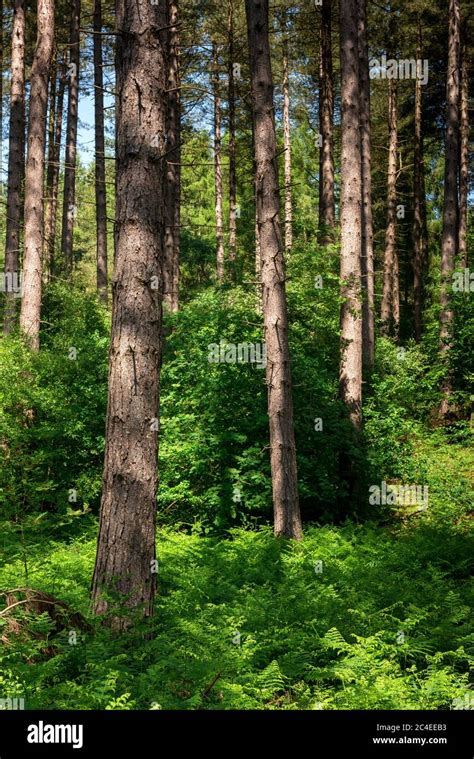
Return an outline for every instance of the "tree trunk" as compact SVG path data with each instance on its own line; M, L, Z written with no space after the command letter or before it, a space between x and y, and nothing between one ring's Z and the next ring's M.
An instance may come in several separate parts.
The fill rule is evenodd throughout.
M181 131L180 126L180 83L179 60L179 34L177 26L179 10L177 0L169 0L168 7L170 29L168 40L168 107L167 130L167 154L165 225L164 297L165 302L170 311L177 312L179 308L179 270L180 248L180 150Z
M469 87L468 47L465 41L462 48L461 82L460 105L460 188L459 195L460 199L459 204L459 254L461 266L466 269L468 264L467 245L468 211L468 191L469 153L469 105L468 101Z
M81 0L73 0L70 33L70 48L68 78L69 79L65 161L63 210L61 244L63 263L67 274L71 274L73 267L73 231L76 212L75 201L78 111L79 64L80 54L80 26Z
M49 110L48 121L48 138L47 155L46 178L44 201L44 225L43 248L43 262L42 266L44 283L47 283L50 275L49 247L50 243L49 239L52 197L52 189L54 165L53 167L54 153L55 127L57 100L56 96L57 86L57 51L53 53L53 60L51 65L50 76Z
M110 625L116 629L124 629L131 621L105 594L112 590L119 594L125 606L147 616L152 614L156 583L155 563L155 532L159 398L159 379L161 356L161 304L164 227L164 187L165 167L162 155L166 128L166 23L167 15L166 0L152 6L148 0L118 0L116 12L117 24L116 78L117 98L117 245L113 282L113 306L105 458L99 535L92 589L94 613L111 612Z
M291 253L293 236L292 235L292 173L291 150L290 109L289 70L288 45L288 40L285 36L283 43L283 127L284 149L284 168L285 190L284 221L285 235L285 251L288 257Z
M0 0L0 197L3 198L4 175L3 172L3 78L4 62L3 58L4 44L3 14L4 16L3 5L3 0Z
M320 241L324 245L332 241L332 231L335 226L334 166L333 147L333 119L334 101L332 55L331 28L331 0L323 0L321 11L321 54L320 77L320 104L319 113L322 144L320 151L320 180L319 203L319 219Z
M341 239L341 256L340 276L342 284L341 294L343 301L341 308L341 357L339 382L340 396L348 410L353 427L357 432L362 426L362 318L361 295L361 207L362 203L359 99L359 79L356 0L341 0L340 14L341 84L341 106L342 110L341 139L341 195L340 199Z
M440 352L446 356L450 346L454 315L451 305L452 276L458 247L458 210L459 137L460 51L460 15L459 0L449 0L449 20L447 82L447 111L445 157L443 218L441 250L440 333ZM448 371L442 386L443 397L440 408L441 417L448 413L452 384L452 374Z
M381 310L381 332L386 335L390 334L392 326L396 333L395 314L396 310L395 283L395 274L397 267L396 237L397 217L397 198L396 194L397 178L397 148L398 140L397 117L397 91L396 80L391 79L389 83L388 112L389 146L387 185L387 221L385 239L383 286Z
M361 280L363 295L363 319L362 323L363 363L369 368L373 366L375 345L374 305L374 269L371 163L370 89L366 10L366 0L357 0L360 103L361 161L362 188L361 231Z
M52 170L50 202L47 207L45 217L45 240L47 244L47 258L50 270L54 274L55 266L56 227L60 168L60 160L64 96L66 81L65 62L63 60L59 68L59 79L56 108L55 109L55 125L52 160Z
M38 0L37 23L37 39L31 72L27 158L25 176L23 294L20 316L20 328L33 350L39 350L39 341L42 283L42 256L44 223L43 212L43 180L45 157L45 140L48 88L48 75L53 53L54 37L54 0Z
M5 258L5 273L19 274L20 228L21 224L21 189L24 161L25 99L25 19L24 0L16 0L13 18L11 64L12 68L10 102L9 144L8 165L8 181ZM5 334L9 334L14 325L16 310L16 299L13 293L6 293L3 329Z
M414 293L414 316L415 338L416 342L421 341L422 327L423 287L423 277L426 255L426 241L424 231L424 207L425 203L423 175L424 158L422 120L422 86L418 77L415 81L414 142L414 200L413 223L413 271ZM422 42L421 23L419 19L418 24L418 40L416 58L421 61L422 51Z
M299 506L290 360L288 340L288 323L285 286L285 266L279 216L280 206L272 76L268 32L268 0L246 0L246 10L248 34L255 143L255 159L258 223L261 252L264 328L267 351L266 375L268 390L268 410L270 429L270 452L273 494L275 534L298 539L302 536L301 518Z
M217 279L220 284L224 281L224 246L223 223L223 193L222 170L221 130L222 114L221 107L220 86L218 52L217 43L213 42L213 74L212 79L214 106L214 157L215 179L215 209L216 231L216 242L217 248L216 255Z
M96 254L97 290L102 301L107 303L108 291L107 260L107 211L106 188L105 153L103 78L102 29L102 15L101 0L94 0L93 30L94 86L94 111L95 117L94 121L95 147L95 194L96 216Z
M236 96L235 92L234 57L234 13L233 0L228 0L228 40L229 54L228 79L229 133L229 254L229 265L231 277L235 282L236 272L236 254L237 236L236 213L236 196L237 192L236 173Z

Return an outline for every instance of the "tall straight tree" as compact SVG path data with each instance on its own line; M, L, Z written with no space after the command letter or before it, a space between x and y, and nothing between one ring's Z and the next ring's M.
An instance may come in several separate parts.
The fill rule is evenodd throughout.
M454 318L450 295L455 258L458 248L458 218L459 130L460 58L460 13L459 0L449 0L448 29L448 54L446 95L447 107L444 184L443 223L441 249L440 337L440 349L442 354L446 354L450 347L452 327ZM452 379L448 371L442 386L443 396L440 409L442 417L448 412L452 383Z
M161 306L164 224L164 187L165 163L162 151L163 138L166 132L167 46L167 15L166 0L153 5L147 0L117 0L116 10L117 38L116 64L117 112L117 243L113 282L113 305L105 457L98 543L92 590L94 612L100 614L109 610L111 627L122 630L128 623L106 595L112 590L119 594L126 606L148 616L152 614L157 576L154 572L159 398L162 310Z
M180 197L181 175L180 171L181 111L179 57L179 32L178 27L179 9L177 0L168 0L168 20L170 28L168 38L168 103L167 126L167 161L166 184L165 229L165 257L163 273L164 279L164 300L168 308L173 312L179 311L179 272L180 250Z
M468 47L464 39L462 50L460 108L460 161L459 194L459 244L458 248L461 266L466 268L468 263L467 256L468 201L469 176L469 78L468 55Z
M37 38L30 78L30 93L28 139L25 179L24 228L23 295L20 314L20 328L33 350L39 350L39 339L42 289L42 257L44 222L43 213L43 181L45 158L45 140L48 88L48 75L53 53L54 39L54 0L38 0L37 13Z
M55 110L54 138L52 147L51 160L49 159L48 170L47 187L50 188L47 193L48 197L48 202L45 209L45 220L44 241L46 250L45 255L47 261L51 272L54 273L55 269L55 256L57 211L59 187L61 142L62 132L63 112L64 98L66 79L65 62L63 58L59 66L58 73L57 100ZM48 176L51 169L51 177Z
M302 534L301 518L299 505L290 359L288 339L288 322L285 285L285 266L279 217L280 205L272 75L269 42L268 0L246 0L246 8L252 96L258 228L261 254L262 299L267 360L266 375L268 391L268 410L270 430L270 452L274 513L274 530L276 535L299 539Z
M57 50L53 52L53 58L50 71L50 79L49 110L47 131L48 135L47 158L45 191L44 202L44 224L43 247L42 269L43 273L43 281L47 282L50 276L49 241L51 210L53 184L55 139L55 131L57 100L57 92L58 78L57 73L58 69Z
M422 331L423 283L423 274L427 258L425 230L425 225L424 221L426 213L425 206L424 179L424 157L423 134L422 103L422 85L420 79L416 77L415 84L414 135L414 178L413 193L414 197L413 210L413 278L414 300L414 321L415 341L420 342ZM416 56L417 60L422 60L422 31L420 18L418 18L417 39L417 51Z
M217 281L223 283L225 271L224 264L224 256L223 211L223 190L222 167L222 113L220 87L218 45L213 41L212 52L212 84L214 107L214 152L215 206L216 240L216 259Z
M320 156L319 223L320 237L321 243L326 244L331 241L331 231L335 226L334 164L333 147L334 140L333 129L334 94L333 77L331 27L331 0L323 0L321 8L321 48L320 71L320 102L319 113L321 141Z
M107 211L106 188L105 153L104 112L103 81L102 23L102 11L101 0L94 0L93 23L94 94L94 124L95 146L95 198L96 220L96 278L97 290L101 299L107 302Z
M235 69L234 20L234 0L228 0L228 118L229 140L229 254L229 265L231 277L235 279L236 273L237 220L237 189L236 166L236 102Z
M385 238L383 285L381 309L381 326L382 334L388 335L393 328L394 335L398 337L399 317L398 257L396 247L397 215L397 163L398 129L397 92L396 80L391 79L389 83L388 108L388 129L389 133L387 185L387 220Z
M361 156L362 190L362 228L361 278L363 294L363 321L362 325L363 355L363 362L367 367L371 367L374 361L375 341L374 294L373 216L372 209L371 151L370 96L370 87L367 30L366 0L357 0L360 104Z
M285 198L284 207L285 251L288 256L291 252L293 242L292 237L293 218L292 199L292 172L291 149L290 105L289 64L288 40L285 28L283 43L283 129L284 151L284 164Z
M15 0L13 19L12 35L10 103L7 208L5 257L5 273L12 275L19 270L21 203L21 188L24 160L25 102L25 17L24 0ZM3 328L5 335L10 332L14 323L16 310L15 306L16 300L12 292L7 292L4 316Z
M4 181L3 172L3 77L4 63L3 59L4 43L4 27L3 18L4 14L3 5L3 0L0 0L0 189L2 190L1 194L3 195L3 185Z
M79 69L80 57L80 28L81 0L71 0L71 18L69 43L68 96L64 182L63 214L62 219L61 250L63 258L63 264L67 273L71 273L73 266L73 234L76 211L75 200L78 114Z
M341 308L341 352L339 382L340 396L347 408L354 428L358 432L362 423L362 316L361 293L361 205L362 201L361 172L359 68L356 0L341 0L340 7L341 106L342 112L341 135L341 181L340 214L341 236L340 269L342 303Z

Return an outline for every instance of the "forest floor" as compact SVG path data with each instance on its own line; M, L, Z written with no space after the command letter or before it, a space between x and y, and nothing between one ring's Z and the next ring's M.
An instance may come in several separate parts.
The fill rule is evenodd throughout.
M89 591L96 545L97 520L90 515L33 517L18 529L10 522L1 525L4 549L0 573L0 591L26 585L60 599L89 620L93 627L84 629L70 620L57 627L47 612L35 616L20 606L15 613L16 627L12 628L10 615L0 615L0 638L9 643L0 648L0 690L11 697L24 697L27 708L84 709L402 709L473 708L472 691L468 690L469 652L473 639L470 609L473 601L469 570L472 554L470 475L474 470L474 452L459 444L446 444L436 435L416 444L427 462L430 503L428 511L410 516L397 515L381 524L307 525L301 544L275 540L269 527L229 530L225 537L206 537L197 529L184 531L160 528L157 535L158 591L154 620L145 628L138 623L132 631L114 635L89 616Z

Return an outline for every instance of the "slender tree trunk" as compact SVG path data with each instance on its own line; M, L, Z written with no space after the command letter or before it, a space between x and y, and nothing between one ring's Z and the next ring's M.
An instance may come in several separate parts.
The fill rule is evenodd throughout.
M320 181L319 204L319 220L320 240L322 244L328 244L332 239L332 231L335 226L334 164L333 149L333 121L334 99L331 31L331 0L323 0L321 11L321 54L320 77L320 132L322 140L322 146L320 150Z
M94 613L112 612L110 623L115 629L124 629L130 622L105 594L112 589L121 596L124 605L148 616L152 614L156 583L155 563L155 532L159 398L159 379L161 356L161 305L164 226L164 189L165 169L161 148L156 142L157 134L164 138L166 131L166 93L167 85L166 38L167 0L152 6L148 0L117 0L116 12L117 26L116 76L117 100L117 246L113 282L113 308L105 457L99 534L92 590Z
M64 265L67 274L71 274L73 267L73 234L76 211L75 200L78 109L79 68L80 54L80 29L81 0L72 0L70 35L70 51L68 77L69 81L65 163L64 178L64 191L62 224L61 247Z
M51 193L45 216L45 240L47 244L47 259L49 263L50 272L54 274L55 268L55 258L57 214L59 183L62 128L64 96L66 81L65 65L64 60L60 63L59 72L59 77L56 108L55 109L55 124L52 159Z
M385 239L383 286L381 310L381 328L382 334L389 335L393 326L396 333L395 316L396 309L395 294L395 272L397 265L396 239L397 217L397 198L396 194L397 176L397 148L398 140L397 117L397 93L396 80L391 79L389 83L388 112L389 143L387 189L387 221Z
M21 189L24 161L25 99L25 19L24 0L16 0L13 18L11 64L12 68L10 102L7 206L5 260L5 273L13 276L15 272L19 275L20 230L21 220ZM15 322L16 306L16 299L13 292L7 292L6 296L3 328L4 334L9 334Z
M218 52L217 43L213 42L213 73L212 80L214 104L214 157L215 179L215 209L216 231L216 241L217 249L216 253L217 279L220 284L224 279L224 246L223 223L223 197L222 164L221 127L222 118L220 88Z
M468 108L469 82L468 53L468 45L464 42L462 50L461 84L460 103L460 188L459 195L460 199L459 206L459 254L461 265L464 269L468 266L467 245L468 211L468 196L469 148L469 112Z
M285 235L285 251L288 257L291 253L293 240L292 229L293 220L292 201L292 172L291 149L290 108L289 69L288 44L288 38L283 39L283 127L284 149L284 167L285 189L284 221Z
M20 328L33 350L39 350L39 341L42 283L42 257L44 224L43 211L43 181L45 157L45 140L48 88L48 75L53 53L54 37L54 0L38 0L37 19L37 39L31 72L28 141L25 182L23 293L20 316Z
M288 323L285 286L285 266L279 217L280 207L277 153L274 114L273 86L268 33L268 0L246 0L246 5L255 142L255 159L259 237L261 246L262 281L264 325L267 356L268 411L270 427L270 450L274 512L274 534L299 539L302 533L298 494L296 455L294 434L292 388L288 336Z
M57 100L56 96L57 86L57 50L53 54L53 60L51 65L50 76L49 110L48 119L48 138L47 155L46 178L44 201L44 225L43 248L43 282L47 284L51 271L49 257L50 239L49 241L52 195L52 190L54 166L54 153L55 127Z
M414 139L414 200L413 223L413 271L414 293L414 317L415 339L418 343L421 339L422 329L423 287L423 278L426 254L426 242L424 230L424 207L425 203L423 175L424 158L422 120L422 86L418 77L415 81L415 101L414 124L415 128ZM418 28L417 60L421 60L422 52L422 42L421 23L419 19Z
M355 0L341 0L340 11L341 85L342 130L341 137L341 196L340 200L341 238L341 258L340 275L342 284L341 295L343 300L341 308L341 355L339 385L341 398L347 407L354 428L357 432L362 426L362 322L361 289L361 207L362 203L359 99L359 86L357 24L357 9Z
M450 296L455 259L458 248L458 220L459 216L458 199L459 151L459 134L460 54L460 13L459 0L449 0L449 16L447 86L447 111L445 157L443 224L441 248L440 338L440 354L447 356L451 342L451 335L454 318ZM440 407L440 416L445 416L449 409L449 403L452 387L452 374L448 370L442 385L443 398Z
M360 101L361 157L362 187L362 218L361 243L362 247L361 262L361 279L363 294L363 320L362 324L363 356L363 364L369 368L373 366L375 346L374 301L374 269L373 236L372 192L371 169L371 136L370 113L370 87L368 53L366 10L366 0L357 0Z
M169 0L168 7L170 29L168 41L168 84L167 155L165 225L164 300L168 308L173 312L179 311L179 270L180 248L180 120L180 97L179 50L179 35L177 26L179 10L177 0Z
M236 199L237 192L236 169L236 104L235 83L234 66L235 62L234 57L234 0L228 0L228 42L229 54L228 79L229 133L229 255L230 273L233 280L235 280L236 274L236 257L237 235L236 208L237 204Z
M94 110L95 118L94 122L95 136L95 196L96 218L96 256L97 290L102 301L107 302L108 292L107 259L107 211L106 188L105 153L104 112L103 81L102 24L102 13L101 0L94 0L93 30L94 86Z
M3 0L0 0L0 197L3 197L4 176L3 173L3 78L4 62L3 58L4 42L4 29L3 18L4 14L3 7Z

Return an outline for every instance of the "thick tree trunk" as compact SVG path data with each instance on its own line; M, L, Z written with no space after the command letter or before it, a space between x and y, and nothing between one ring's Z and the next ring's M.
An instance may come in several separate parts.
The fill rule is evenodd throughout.
M291 150L290 109L289 70L288 45L288 38L283 39L283 127L284 149L284 168L285 190L284 218L285 240L285 251L288 257L291 252L293 239L292 228L293 221L292 200L292 173Z
M275 534L298 539L302 536L301 518L299 506L290 360L288 340L288 323L285 286L285 268L279 216L280 206L272 76L268 32L268 0L246 0L246 5L253 111L258 224L261 253L264 326L267 355L268 410L270 427L270 451L273 493Z
M340 274L342 285L341 295L343 300L341 308L341 355L339 385L341 398L347 407L353 427L357 432L362 426L362 316L361 293L361 207L362 203L359 95L359 72L356 0L341 0L340 16L341 84L342 131L341 136L341 192L340 205L341 233Z
M177 25L179 10L177 0L168 0L168 8L170 29L168 39L168 105L167 128L167 154L165 225L165 258L163 274L164 278L164 300L170 311L177 312L179 308L179 271L180 249L180 148L181 132L179 50L179 34Z
M458 220L459 216L458 199L459 151L459 134L460 54L460 13L459 0L449 0L449 41L447 75L447 108L444 185L443 224L441 250L440 335L440 353L446 355L450 348L452 327L454 318L450 297L455 258L458 250ZM441 417L446 415L449 409L449 403L452 387L452 377L448 370L442 386L443 397L440 408Z
M93 30L94 86L94 107L95 121L94 125L95 143L95 196L96 218L96 276L97 290L102 301L107 302L108 291L107 260L107 211L106 188L105 153L104 114L103 79L102 26L102 13L101 0L94 0Z
M39 338L42 288L42 257L44 224L43 211L43 181L45 157L45 141L49 69L53 53L54 37L54 0L38 0L37 23L37 39L31 73L27 159L25 177L23 293L20 316L20 328L33 350L39 350Z
M426 245L424 219L425 211L424 183L423 179L424 163L422 120L422 86L420 80L416 78L415 82L414 141L414 190L413 223L413 260L414 316L415 339L418 343L421 339L422 327L423 292L423 278L426 256ZM416 58L421 61L422 51L421 21L418 21L418 40Z
M25 101L25 19L24 0L16 0L13 18L11 64L12 68L10 102L8 177L6 234L5 259L5 273L19 276L20 229L21 217L21 189L24 161ZM6 335L10 332L15 322L16 306L16 299L11 291L6 293L3 330Z
M59 79L57 97L57 101L55 111L55 122L53 146L52 161L50 165L52 169L50 198L45 213L45 242L47 246L47 250L46 257L49 264L50 273L54 273L55 267L56 229L60 168L60 160L62 128L64 96L66 81L65 63L63 60L59 68Z
M366 0L357 0L360 103L361 161L362 183L362 216L361 243L362 247L361 260L361 279L363 295L363 321L362 325L363 359L364 365L370 368L374 361L375 339L374 308L374 268L371 164L370 88L366 12Z
M76 211L75 202L77 137L78 115L79 64L80 60L80 29L81 0L72 0L70 35L70 48L68 78L69 82L68 93L68 105L66 135L66 145L64 179L64 190L62 223L61 248L66 273L71 274L73 267L73 234Z
M111 612L110 625L121 630L130 623L106 595L109 590L120 594L124 605L148 616L152 614L156 582L154 566L159 398L159 377L161 357L161 304L164 227L164 182L165 168L162 148L166 132L166 91L167 87L166 38L166 0L152 6L148 0L118 0L116 9L117 27L116 77L117 99L117 246L113 282L113 313L110 358L105 460L99 534L92 592L94 613Z
M334 99L331 31L331 0L323 0L321 11L321 54L320 77L320 104L319 113L322 144L320 151L320 180L319 203L319 220L320 240L322 244L326 244L332 240L332 231L335 226L334 164L333 149L333 121Z
M234 57L234 0L228 0L228 46L229 50L228 81L228 102L229 114L228 118L229 138L229 253L229 266L232 279L235 280L236 272L237 221L236 220L237 213L236 208L237 204L236 200L237 192L236 167L236 100L234 66L235 62Z
M223 198L221 129L222 117L220 90L219 64L217 43L213 42L213 68L212 81L214 105L214 158L215 180L215 211L216 233L216 257L217 281L221 284L224 280L224 246L223 223Z
M464 269L468 266L467 243L468 211L468 187L469 159L469 101L468 103L469 89L468 46L464 42L462 50L461 83L460 104L460 163L459 216L459 247L458 251L461 265Z
M387 188L387 221L385 239L383 285L381 309L381 333L387 335L393 330L397 334L397 326L395 322L395 315L397 310L396 297L397 284L396 279L396 272L398 272L396 244L397 212L397 198L396 194L397 180L397 152L398 138L397 115L397 91L396 80L391 79L389 83L388 110L388 124L389 134Z

